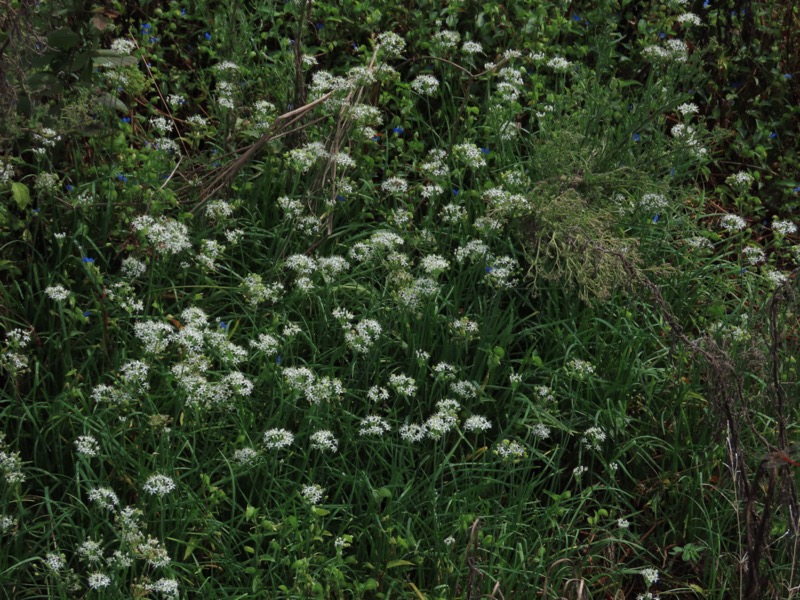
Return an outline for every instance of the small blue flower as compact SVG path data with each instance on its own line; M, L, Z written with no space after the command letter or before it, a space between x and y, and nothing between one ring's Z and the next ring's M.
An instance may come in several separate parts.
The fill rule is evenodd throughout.
M209 41L212 39L212 35L208 32L205 32L204 36L205 40Z
M83 256L82 261L84 264L93 264L95 263L95 259L90 257L84 257Z
M393 132L397 134L397 135L401 135L405 132L404 131L403 127L398 126L393 128Z
M574 21L579 22L583 19L582 18L579 14L574 14L572 17L573 22Z
M493 267L490 266L488 266L484 268L486 273L491 273L493 271Z
M652 221L654 224L658 222L660 218L660 216L661 215L657 214L653 216Z
M359 51L359 47L358 46L354 41L352 45L354 51L357 52Z
M160 38L158 37L152 36L150 37L149 38L149 43L154 43L158 42Z
M281 355L278 355L276 361L277 365L279 365L280 367L281 361Z
M227 325L229 324L223 321L219 321L219 328L223 330L227 330L229 326Z
M319 30L323 29L324 28L324 24L319 22L315 24L316 29Z
M710 0L704 0L703 4L703 8L706 9L708 9L710 6Z
M665 32L659 32L659 34L658 34L660 39L664 39L666 36Z
M793 74L789 73L785 73L784 75L783 73L783 78L787 80L791 79L793 78Z
M121 120L124 123L131 123L131 118L129 117L122 117Z
M797 186L791 191L796 194L799 193L800 193L800 186Z
M346 200L344 196L340 194L339 193L336 197L336 201L339 202L343 202Z
M182 8L180 14L182 15L180 16L185 16L187 12L186 8Z
M118 174L117 176L117 180L122 181L120 182L126 183L128 182L128 178L123 174Z
M452 188L452 194L455 196L459 194L460 190L457 188Z
M141 33L144 35L149 34L152 29L152 26L148 23L146 23L141 25Z
M633 137L634 142L639 142L641 139L641 137L639 133L635 133L634 132Z
M67 185L65 187L66 191L70 192L75 188L70 184L65 184Z
M381 140L381 135L378 133L371 138L371 141L378 142Z
M777 133L773 131L769 135L769 139L773 139L777 137Z
M670 171L670 175L673 176L674 176L676 172L676 168L674 167L672 167Z
M747 272L747 267L742 267L740 271L740 274L743 274Z
M479 149L481 153L487 155L492 151L488 148L483 147Z
M89 318L91 315L91 311L88 310L83 312L83 316L86 318Z

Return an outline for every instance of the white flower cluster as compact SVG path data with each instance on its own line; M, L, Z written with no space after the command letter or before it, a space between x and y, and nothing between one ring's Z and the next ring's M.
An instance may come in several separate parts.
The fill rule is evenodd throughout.
M251 273L243 279L242 286L245 297L252 306L264 303L274 304L282 298L284 291L284 286L278 282L274 282L266 285L260 275Z
M285 367L283 371L284 378L291 389L302 393L309 403L314 404L318 404L330 402L337 400L344 395L345 390L340 380L331 378L327 376L321 377L317 376L312 370L306 367Z
M527 449L518 442L507 439L503 439L495 448L493 452L504 460L515 462L528 456Z
M391 58L400 56L404 49L406 44L405 40L400 36L392 32L383 32L377 36L377 42L381 50L386 56Z
M676 39L669 39L664 45L654 46L648 46L642 50L642 56L658 64L665 64L673 62L686 62L688 58L688 47L683 41Z
M435 76L428 74L420 74L411 82L410 86L413 91L422 96L431 96L439 89L439 81Z
M471 168L478 168L486 166L486 161L480 148L474 144L470 143L464 143L454 145L453 152L456 157Z
M147 215L142 215L133 220L133 229L142 233L156 252L171 254L177 254L192 247L188 236L189 232L186 225L168 217L161 216L157 219Z

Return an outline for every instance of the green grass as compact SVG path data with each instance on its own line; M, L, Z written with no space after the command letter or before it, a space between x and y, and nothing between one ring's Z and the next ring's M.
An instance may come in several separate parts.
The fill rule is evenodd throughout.
M725 131L705 104L695 114L678 107L701 99L709 53L692 44L685 62L653 63L644 47L700 35L675 26L680 6L652 2L634 37L623 36L625 9L612 2L568 15L553 2L526 9L491 4L307 5L258 1L233 10L216 4L142 3L102 17L70 6L57 27L57 7L12 13L19 28L3 60L35 78L9 80L22 100L0 132L2 367L0 467L0 583L8 598L480 598L782 598L794 595L796 483L790 462L762 458L790 451L797 418L795 236L746 211L743 230L727 229L719 217L754 206L750 191L708 185ZM49 35L49 50L33 65L20 58L23 27ZM418 75L433 75L440 84L430 96L415 90ZM102 53L119 36L136 43L121 55ZM460 42L447 49L435 35L444 28L459 32ZM764 249L764 264L749 262L746 246ZM47 126L62 136L51 145L38 137ZM399 55L391 47L390 30L406 41ZM673 135L677 122L695 128L688 138ZM465 40L483 45L478 55L460 51ZM181 153L167 151L162 137L175 141ZM322 71L342 79L321 86ZM277 445L273 429L292 434Z

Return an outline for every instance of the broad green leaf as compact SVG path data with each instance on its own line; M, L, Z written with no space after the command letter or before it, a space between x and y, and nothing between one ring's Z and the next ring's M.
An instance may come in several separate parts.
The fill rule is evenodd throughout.
M30 193L28 187L24 184L17 182L12 182L11 185L13 198L19 208L23 210L30 205L31 201Z

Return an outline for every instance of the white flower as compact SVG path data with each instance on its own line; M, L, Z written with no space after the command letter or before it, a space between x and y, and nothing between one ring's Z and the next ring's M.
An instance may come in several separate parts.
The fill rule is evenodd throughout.
M695 25L698 26L702 24L700 17L693 13L688 12L678 16L677 21L686 26L691 26Z
M377 41L382 51L391 57L399 56L405 48L406 42L402 37L392 32L385 32L378 35Z
M751 265L756 265L766 260L766 254L761 248L753 246L748 246L743 249L743 253L747 262Z
M771 270L765 273L766 278L767 278L772 286L776 287L785 283L788 281L788 277L783 273L779 271Z
M471 415L464 423L464 427L465 431L486 431L492 427L491 422L485 417L478 415Z
M385 419L377 415L370 415L363 419L359 427L359 435L364 436L370 435L373 436L381 436L391 430L390 427Z
M411 442L419 442L426 438L427 432L425 425L413 424L406 424L401 426L399 432L401 438L406 441Z
M127 55L131 53L135 48L135 44L131 40L124 38L117 38L110 44L110 50L117 54L123 55Z
M94 457L98 455L100 451L100 447L98 441L92 436L79 436L74 443L78 454L89 457Z
M456 47L460 41L460 35L458 32L449 30L442 30L433 35L433 39L434 45L441 49L448 49Z
M45 556L45 561L50 569L53 571L59 571L65 567L65 561L63 557L54 553L50 553Z
M336 453L338 450L338 441L330 430L320 430L315 432L310 436L311 448L314 449L326 452Z
M580 359L574 358L567 365L568 370L577 377L587 377L595 374L594 366L588 362Z
M527 451L520 443L506 439L503 439L501 443L496 446L493 452L505 460L515 461L527 457Z
M786 220L778 220L773 222L772 227L775 232L781 235L787 235L795 233L797 230L797 226L793 222Z
M589 448L597 451L601 450L601 444L606 440L607 436L605 432L600 427L591 427L585 431L582 438L582 442Z
M233 460L240 465L247 465L251 464L255 461L258 456L258 454L256 450L250 447L246 447L244 448L235 450L233 456Z
M455 155L469 166L473 168L477 168L485 166L487 164L479 147L474 144L468 143L463 143L454 146L453 151Z
M659 573L657 569L651 568L646 568L639 571L645 580L645 584L648 588L659 580Z
M270 449L281 449L290 446L294 440L294 435L285 429L275 428L276 429L271 429L265 432L263 436L263 440L266 447Z
M737 231L744 229L747 225L746 221L741 217L737 215L733 214L725 214L720 220L720 225L725 229L730 232Z
M403 374L391 374L389 380L390 385L398 395L405 397L413 396L417 392L417 387L414 379Z
M176 579L161 578L153 583L145 585L147 590L156 592L168 597L177 598L179 595L179 584Z
M162 474L154 474L149 477L143 485L143 489L150 494L153 495L163 496L173 491L176 487L172 478Z
M547 66L557 72L564 72L568 71L571 65L570 61L567 60L562 57L557 56L547 61Z
M454 545L456 540L455 539L453 536L448 536L448 537L444 539L444 544L448 546L450 546Z
M462 46L462 51L467 54L476 54L484 52L482 46L480 43L472 41L466 41Z
M112 489L108 488L95 488L90 491L88 495L89 500L108 510L114 510L119 503L118 497Z
M381 185L381 189L385 192L393 194L402 194L407 192L408 186L407 182L403 179L398 177L393 177L384 181Z
M754 181L754 177L748 173L743 171L741 171L728 177L725 182L731 186L743 190L749 189L752 185Z
M630 525L630 524L628 520L623 518L618 518L617 523L618 527L624 529L628 529Z
M538 423L531 426L531 435L536 438L542 440L549 438L551 431L548 427L540 423Z
M304 499L308 502L313 505L319 504L322 500L324 496L324 489L320 486L316 484L312 484L303 487L300 492Z
M89 575L88 580L88 586L92 589L98 590L110 586L111 580L106 574L97 572Z
M677 111L684 115L684 116L697 113L700 111L697 105L693 103L684 103L677 107Z
M421 74L412 81L410 85L413 91L421 95L428 96L432 95L438 90L439 82L437 78L428 74Z
M54 286L49 286L44 290L46 295L51 299L57 301L63 301L67 299L72 293L59 284Z

